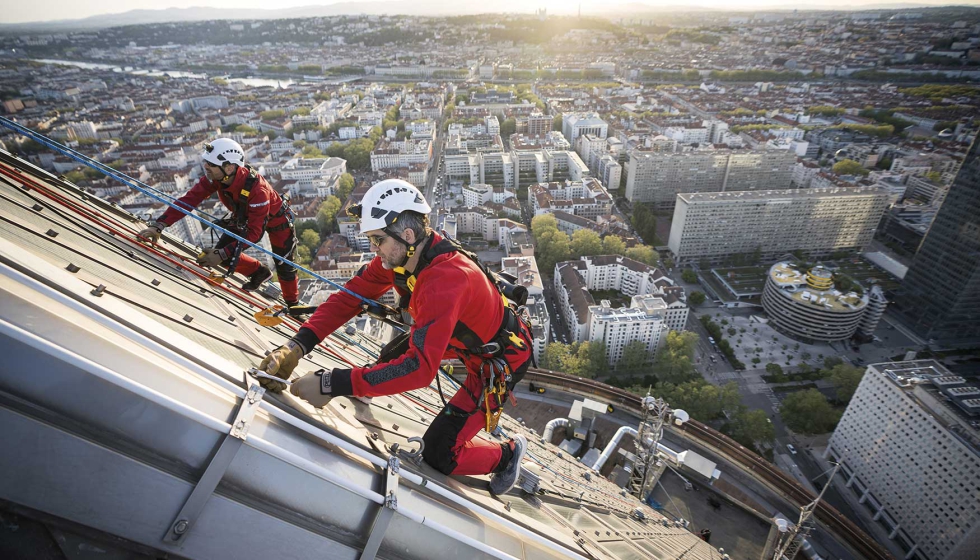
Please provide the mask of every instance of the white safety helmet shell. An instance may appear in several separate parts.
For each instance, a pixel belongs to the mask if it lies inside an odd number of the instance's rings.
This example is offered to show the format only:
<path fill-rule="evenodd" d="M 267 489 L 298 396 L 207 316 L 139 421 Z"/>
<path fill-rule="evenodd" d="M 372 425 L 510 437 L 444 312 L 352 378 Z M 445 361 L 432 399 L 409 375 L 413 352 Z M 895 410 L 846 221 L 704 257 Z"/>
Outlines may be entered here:
<path fill-rule="evenodd" d="M 204 151 L 202 155 L 202 159 L 215 165 L 221 166 L 226 163 L 232 163 L 240 166 L 245 163 L 245 154 L 242 146 L 233 140 L 226 138 L 218 138 L 212 142 L 205 144 Z"/>
<path fill-rule="evenodd" d="M 427 216 L 432 210 L 419 189 L 410 183 L 400 179 L 387 179 L 375 184 L 367 191 L 362 199 L 361 210 L 360 230 L 362 234 L 369 231 L 383 229 L 395 222 L 399 215 L 405 211 L 413 211 Z"/>

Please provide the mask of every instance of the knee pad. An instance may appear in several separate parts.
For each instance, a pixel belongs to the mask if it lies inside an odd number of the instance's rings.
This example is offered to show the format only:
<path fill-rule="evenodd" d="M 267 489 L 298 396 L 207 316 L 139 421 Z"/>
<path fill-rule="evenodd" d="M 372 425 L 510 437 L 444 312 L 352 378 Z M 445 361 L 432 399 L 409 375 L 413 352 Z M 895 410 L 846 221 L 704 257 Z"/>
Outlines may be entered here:
<path fill-rule="evenodd" d="M 457 466 L 453 450 L 457 436 L 465 423 L 466 417 L 449 415 L 444 412 L 436 416 L 423 436 L 425 446 L 422 453 L 425 462 L 443 474 L 450 475 Z"/>
<path fill-rule="evenodd" d="M 291 281 L 296 279 L 296 269 L 288 264 L 281 263 L 277 261 L 276 264 L 276 271 L 280 280 L 287 281 Z"/>

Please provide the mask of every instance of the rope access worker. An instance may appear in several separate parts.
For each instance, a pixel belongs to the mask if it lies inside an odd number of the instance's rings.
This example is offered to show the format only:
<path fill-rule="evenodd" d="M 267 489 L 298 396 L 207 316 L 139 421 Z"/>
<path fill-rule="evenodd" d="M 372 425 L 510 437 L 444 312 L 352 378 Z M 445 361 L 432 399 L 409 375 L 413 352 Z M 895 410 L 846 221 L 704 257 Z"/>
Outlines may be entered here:
<path fill-rule="evenodd" d="M 437 374 L 442 359 L 459 358 L 467 368 L 466 380 L 424 433 L 423 460 L 445 475 L 472 475 L 493 474 L 489 488 L 494 495 L 504 494 L 516 484 L 527 442 L 521 434 L 501 445 L 476 437 L 481 429 L 494 430 L 505 398 L 524 375 L 532 357 L 530 328 L 518 310 L 507 304 L 492 275 L 473 254 L 429 229 L 430 208 L 419 189 L 404 180 L 390 179 L 372 185 L 352 214 L 360 214 L 360 230 L 369 240 L 377 256 L 346 283 L 346 288 L 368 299 L 378 299 L 394 286 L 413 321 L 410 331 L 385 346 L 376 365 L 311 373 L 292 383 L 290 392 L 319 408 L 336 396 L 374 396 L 391 395 L 428 386 Z M 264 359 L 259 368 L 286 380 L 304 354 L 362 310 L 362 302 L 348 293 L 338 292 L 323 302 L 293 338 Z M 286 385 L 270 379 L 260 379 L 270 390 L 281 391 Z"/>
<path fill-rule="evenodd" d="M 232 214 L 219 221 L 220 225 L 252 243 L 258 243 L 264 233 L 268 231 L 273 253 L 291 261 L 296 242 L 292 212 L 282 198 L 256 170 L 246 163 L 244 150 L 237 142 L 226 138 L 219 138 L 205 145 L 202 156 L 204 175 L 176 204 L 187 210 L 192 210 L 215 193 Z M 197 259 L 199 265 L 213 267 L 220 265 L 233 268 L 228 272 L 238 272 L 248 277 L 241 287 L 246 291 L 255 291 L 272 276 L 270 268 L 242 252 L 248 247 L 224 233 L 212 248 L 204 250 Z M 291 315 L 298 316 L 311 313 L 314 307 L 298 304 L 298 282 L 294 266 L 276 260 L 276 269 L 285 302 Z M 158 219 L 149 223 L 138 235 L 153 243 L 157 242 L 165 228 L 184 218 L 185 214 L 170 206 Z"/>

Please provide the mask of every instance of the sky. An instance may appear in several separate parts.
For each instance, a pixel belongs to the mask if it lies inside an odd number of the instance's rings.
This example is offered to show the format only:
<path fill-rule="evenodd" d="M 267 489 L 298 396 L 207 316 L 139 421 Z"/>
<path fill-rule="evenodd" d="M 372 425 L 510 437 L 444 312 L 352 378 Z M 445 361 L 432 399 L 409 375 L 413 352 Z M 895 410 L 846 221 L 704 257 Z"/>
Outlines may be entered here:
<path fill-rule="evenodd" d="M 330 5 L 344 0 L 323 1 L 311 0 L 277 0 L 274 4 L 264 0 L 129 0 L 124 2 L 107 0 L 42 0 L 20 1 L 5 0 L 0 15 L 0 23 L 15 23 L 75 19 L 139 9 L 159 10 L 169 8 L 210 7 L 232 10 L 244 8 L 254 9 L 285 8 L 315 5 Z M 678 7 L 683 5 L 732 10 L 773 9 L 783 10 L 797 8 L 817 9 L 854 8 L 858 6 L 874 4 L 888 4 L 893 5 L 905 3 L 920 5 L 980 5 L 980 0 L 912 0 L 800 0 L 796 2 L 784 0 L 697 0 L 683 4 L 662 0 L 531 0 L 525 4 L 528 14 L 540 8 L 547 8 L 550 14 L 573 13 L 581 3 L 583 12 L 599 10 L 617 5 L 642 3 L 654 6 Z M 481 0 L 457 0 L 456 5 L 487 6 L 486 11 L 493 11 L 492 4 L 488 5 Z M 357 3 L 372 3 L 386 0 L 357 0 Z"/>

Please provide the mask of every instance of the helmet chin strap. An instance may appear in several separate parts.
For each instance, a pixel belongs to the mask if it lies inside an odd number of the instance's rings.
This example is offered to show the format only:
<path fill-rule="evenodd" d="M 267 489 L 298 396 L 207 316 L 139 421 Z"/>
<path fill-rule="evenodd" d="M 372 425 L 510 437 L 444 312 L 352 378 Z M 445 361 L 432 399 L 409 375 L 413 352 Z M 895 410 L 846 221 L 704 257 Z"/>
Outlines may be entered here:
<path fill-rule="evenodd" d="M 414 255 L 416 251 L 416 244 L 411 244 L 399 236 L 390 231 L 387 228 L 381 229 L 389 236 L 406 247 L 406 254 L 403 258 L 400 264 L 397 265 L 396 269 L 402 269 L 398 272 L 404 272 L 404 268 L 407 263 Z"/>

